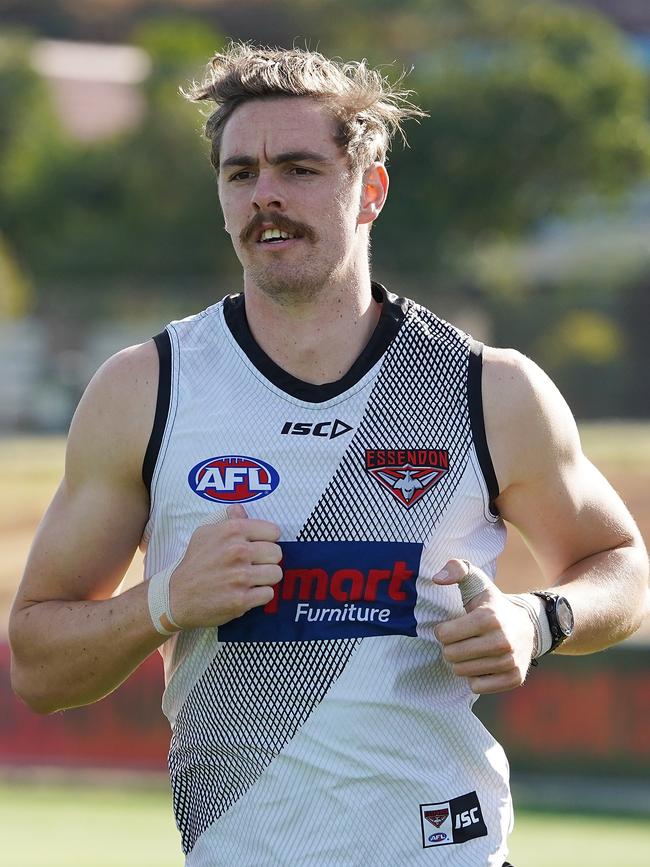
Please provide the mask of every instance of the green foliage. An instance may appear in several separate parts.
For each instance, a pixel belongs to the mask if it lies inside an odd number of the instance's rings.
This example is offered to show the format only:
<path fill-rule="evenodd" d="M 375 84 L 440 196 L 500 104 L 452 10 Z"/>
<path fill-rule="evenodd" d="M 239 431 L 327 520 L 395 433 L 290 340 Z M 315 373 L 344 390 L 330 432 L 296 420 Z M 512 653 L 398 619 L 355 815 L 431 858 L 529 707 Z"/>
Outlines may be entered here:
<path fill-rule="evenodd" d="M 4 315 L 17 315 L 28 307 L 30 302 L 29 280 L 24 273 L 31 263 L 26 250 L 22 259 L 16 255 L 14 214 L 16 210 L 26 207 L 25 193 L 31 184 L 31 171 L 39 153 L 44 156 L 43 141 L 50 141 L 55 148 L 59 129 L 44 85 L 32 68 L 30 62 L 31 39 L 24 34 L 15 32 L 0 34 L 0 225 L 3 235 L 0 239 L 0 279 L 2 283 L 0 306 Z"/>
<path fill-rule="evenodd" d="M 624 286 L 640 263 L 626 261 L 626 248 L 599 257 L 602 267 L 586 261 L 571 275 L 552 266 L 530 275 L 532 262 L 524 257 L 516 270 L 511 245 L 592 196 L 604 207 L 650 172 L 650 135 L 647 74 L 633 62 L 622 36 L 607 21 L 580 8 L 524 0 L 414 0 L 399 5 L 361 0 L 344 17 L 340 0 L 341 15 L 330 14 L 328 40 L 344 56 L 367 56 L 375 64 L 395 57 L 391 75 L 413 66 L 408 82 L 431 117 L 407 130 L 411 149 L 394 155 L 391 167 L 392 196 L 372 235 L 375 272 L 406 284 L 419 283 L 418 298 L 436 307 L 442 294 L 482 305 L 493 323 L 493 341 L 523 349 L 550 370 L 580 416 L 646 414 L 650 406 L 642 387 L 632 388 L 630 372 L 650 363 L 648 343 L 642 353 L 632 325 L 619 325 Z M 480 286 L 480 293 L 467 296 L 467 287 Z"/>
<path fill-rule="evenodd" d="M 31 110 L 42 95 L 42 85 L 29 64 L 29 51 L 32 41 L 27 37 L 17 33 L 0 35 L 0 158 L 4 153 L 16 132 L 16 124 L 21 124 L 25 115 Z"/>
<path fill-rule="evenodd" d="M 192 286 L 203 284 L 217 271 L 234 277 L 233 258 L 221 226 L 212 171 L 199 135 L 198 111 L 180 95 L 177 87 L 201 70 L 206 58 L 221 42 L 219 35 L 203 27 L 162 20 L 139 30 L 138 39 L 152 50 L 153 71 L 146 86 L 147 108 L 138 129 L 108 140 L 86 144 L 71 141 L 52 127 L 48 112 L 34 111 L 24 121 L 22 130 L 14 135 L 5 160 L 5 214 L 8 233 L 19 254 L 28 259 L 38 285 L 47 286 L 47 296 L 41 299 L 44 305 L 68 303 L 71 297 L 82 297 L 100 314 L 108 301 L 92 291 L 94 281 L 156 286 L 156 295 L 178 292 L 178 281 L 183 280 L 185 293 L 190 295 Z"/>
<path fill-rule="evenodd" d="M 204 65 L 211 56 L 223 46 L 223 37 L 211 28 L 198 20 L 179 16 L 149 20 L 137 26 L 132 35 L 131 42 L 145 50 L 154 61 L 154 74 L 151 80 L 154 84 L 171 79 L 177 87 L 180 81 L 188 72 Z"/>
<path fill-rule="evenodd" d="M 0 236 L 0 319 L 20 318 L 29 311 L 32 299 L 32 287 L 16 261 L 4 239 Z"/>
<path fill-rule="evenodd" d="M 410 49 L 405 59 L 415 65 L 410 81 L 431 118 L 410 129 L 411 150 L 396 157 L 392 172 L 397 201 L 388 205 L 400 212 L 377 229 L 377 239 L 391 238 L 391 261 L 401 270 L 423 269 L 433 274 L 449 267 L 450 259 L 462 260 L 465 250 L 495 235 L 515 237 L 529 231 L 549 216 L 567 209 L 586 192 L 617 193 L 650 170 L 650 127 L 647 120 L 648 78 L 629 61 L 620 36 L 601 20 L 566 7 L 510 0 L 468 0 L 460 3 L 434 2 L 400 12 L 398 28 L 388 13 L 377 21 L 379 45 L 393 33 L 408 34 Z M 376 245 L 376 260 L 381 264 L 381 245 Z"/>

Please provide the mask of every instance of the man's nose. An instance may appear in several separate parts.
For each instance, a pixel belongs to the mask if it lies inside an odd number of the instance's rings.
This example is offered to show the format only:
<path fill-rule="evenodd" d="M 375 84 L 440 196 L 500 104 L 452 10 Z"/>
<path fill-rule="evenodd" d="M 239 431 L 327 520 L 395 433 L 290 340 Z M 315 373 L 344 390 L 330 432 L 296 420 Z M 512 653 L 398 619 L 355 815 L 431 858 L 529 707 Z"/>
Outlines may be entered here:
<path fill-rule="evenodd" d="M 262 169 L 258 175 L 253 192 L 252 199 L 253 206 L 256 210 L 277 209 L 283 209 L 285 205 L 285 200 L 281 188 L 280 182 L 275 173 L 266 169 Z"/>

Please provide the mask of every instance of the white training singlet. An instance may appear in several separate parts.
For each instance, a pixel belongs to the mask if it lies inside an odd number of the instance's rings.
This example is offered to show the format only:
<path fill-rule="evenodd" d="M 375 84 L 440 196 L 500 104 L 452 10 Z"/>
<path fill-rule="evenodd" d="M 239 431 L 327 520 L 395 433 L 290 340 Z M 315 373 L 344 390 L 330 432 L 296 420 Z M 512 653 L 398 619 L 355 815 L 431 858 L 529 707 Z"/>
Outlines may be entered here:
<path fill-rule="evenodd" d="M 196 316 L 171 324 L 156 340 L 161 360 L 156 419 L 143 470 L 151 493 L 151 513 L 144 537 L 146 578 L 180 560 L 196 527 L 221 519 L 228 504 L 243 503 L 249 515 L 280 525 L 284 575 L 272 602 L 218 628 L 184 631 L 162 645 L 167 683 L 162 706 L 173 728 L 169 761 L 175 812 L 188 867 L 420 867 L 502 867 L 511 817 L 507 762 L 503 751 L 471 711 L 475 696 L 444 660 L 433 626 L 463 613 L 458 586 L 437 587 L 429 579 L 451 558 L 465 558 L 492 575 L 505 540 L 505 526 L 490 506 L 499 491 L 486 444 L 481 397 L 481 345 L 413 301 L 398 298 L 373 283 L 373 296 L 383 305 L 380 321 L 366 349 L 341 381 L 318 386 L 301 382 L 278 367 L 256 344 L 247 325 L 243 295 L 230 296 Z"/>

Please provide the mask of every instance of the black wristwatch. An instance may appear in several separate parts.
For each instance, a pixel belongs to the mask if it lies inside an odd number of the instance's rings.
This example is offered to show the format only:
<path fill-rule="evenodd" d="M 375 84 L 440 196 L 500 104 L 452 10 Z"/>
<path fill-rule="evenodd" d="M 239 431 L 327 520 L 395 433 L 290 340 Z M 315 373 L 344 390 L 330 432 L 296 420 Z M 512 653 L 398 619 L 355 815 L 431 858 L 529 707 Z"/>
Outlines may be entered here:
<path fill-rule="evenodd" d="M 552 645 L 548 652 L 552 652 L 573 633 L 574 626 L 574 616 L 570 604 L 566 598 L 557 594 L 547 591 L 531 591 L 537 596 L 543 600 L 552 637 Z"/>

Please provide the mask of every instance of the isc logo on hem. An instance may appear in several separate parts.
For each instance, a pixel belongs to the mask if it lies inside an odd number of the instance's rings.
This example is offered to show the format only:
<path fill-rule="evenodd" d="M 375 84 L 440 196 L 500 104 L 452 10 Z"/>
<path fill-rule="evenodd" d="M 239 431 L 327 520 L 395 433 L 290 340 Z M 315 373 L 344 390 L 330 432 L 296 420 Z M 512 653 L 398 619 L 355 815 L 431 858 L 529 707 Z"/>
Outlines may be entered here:
<path fill-rule="evenodd" d="M 420 805 L 420 813 L 422 832 L 422 842 L 423 848 L 462 843 L 487 835 L 487 830 L 476 791 L 473 791 L 459 797 L 453 798 L 446 802 L 439 802 Z"/>

